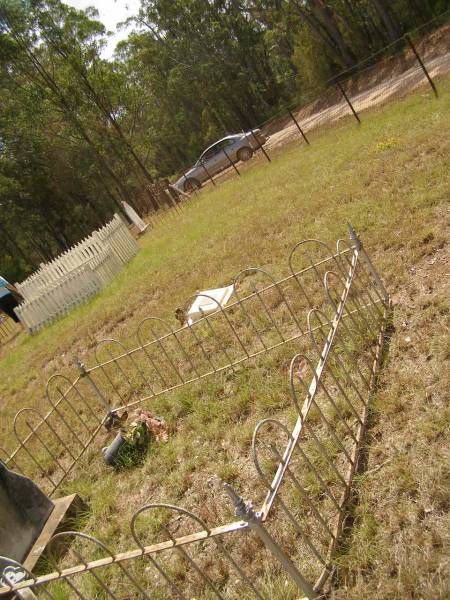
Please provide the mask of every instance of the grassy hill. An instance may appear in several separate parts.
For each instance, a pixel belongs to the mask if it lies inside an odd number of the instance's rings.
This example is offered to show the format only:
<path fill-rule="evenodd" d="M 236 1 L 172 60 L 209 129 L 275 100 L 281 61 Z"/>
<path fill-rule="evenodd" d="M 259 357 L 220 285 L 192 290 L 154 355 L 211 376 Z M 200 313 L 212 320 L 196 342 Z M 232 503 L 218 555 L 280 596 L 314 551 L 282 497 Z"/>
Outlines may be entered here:
<path fill-rule="evenodd" d="M 44 407 L 44 384 L 55 371 L 74 375 L 74 356 L 93 364 L 92 348 L 97 340 L 111 336 L 131 344 L 138 322 L 149 315 L 165 318 L 175 325 L 174 310 L 197 290 L 223 286 L 243 267 L 262 266 L 278 276 L 285 274 L 288 253 L 296 241 L 313 237 L 329 242 L 345 236 L 347 220 L 358 230 L 394 301 L 394 336 L 374 404 L 373 420 L 367 439 L 369 468 L 357 481 L 359 501 L 349 544 L 341 556 L 333 598 L 445 598 L 449 592 L 445 559 L 448 529 L 448 436 L 449 410 L 445 398 L 449 383 L 448 324 L 449 309 L 448 290 L 450 197 L 450 91 L 446 80 L 439 100 L 421 92 L 366 115 L 360 127 L 350 120 L 313 136 L 310 148 L 296 143 L 281 150 L 270 164 L 260 161 L 254 167 L 214 188 L 204 189 L 178 217 L 166 221 L 140 239 L 141 252 L 106 291 L 32 338 L 22 335 L 0 351 L 1 446 L 12 448 L 11 421 L 16 411 L 23 406 Z M 149 498 L 185 505 L 193 503 L 203 482 L 214 474 L 234 481 L 238 489 L 245 486 L 245 473 L 239 467 L 240 457 L 248 457 L 248 442 L 257 418 L 268 411 L 284 411 L 285 371 L 273 376 L 271 398 L 267 396 L 260 371 L 246 384 L 258 392 L 247 394 L 237 388 L 218 408 L 210 400 L 224 382 L 212 383 L 175 397 L 179 404 L 160 400 L 156 409 L 177 426 L 167 444 L 157 447 L 140 471 L 113 473 L 101 466 L 88 476 L 81 474 L 67 484 L 66 491 L 79 491 L 91 504 L 91 513 L 86 520 L 86 530 L 106 540 L 119 537 L 123 549 L 131 543 L 111 517 L 119 508 L 124 519 Z M 236 458 L 237 469 L 228 470 L 229 456 Z M 202 402 L 196 404 L 189 395 L 201 394 Z M 232 439 L 233 449 L 219 442 Z"/>

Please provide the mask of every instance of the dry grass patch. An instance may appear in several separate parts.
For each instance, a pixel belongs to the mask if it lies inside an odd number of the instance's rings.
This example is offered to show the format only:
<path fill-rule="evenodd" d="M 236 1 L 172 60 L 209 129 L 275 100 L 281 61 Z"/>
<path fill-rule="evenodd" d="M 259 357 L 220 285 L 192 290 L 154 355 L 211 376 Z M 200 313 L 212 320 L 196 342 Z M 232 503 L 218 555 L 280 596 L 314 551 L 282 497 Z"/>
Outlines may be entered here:
<path fill-rule="evenodd" d="M 448 508 L 448 483 L 445 471 L 448 435 L 445 394 L 448 389 L 448 291 L 444 274 L 448 273 L 450 93 L 445 91 L 438 100 L 416 95 L 367 115 L 361 127 L 347 123 L 314 137 L 311 147 L 288 146 L 270 165 L 263 163 L 216 188 L 204 190 L 179 219 L 164 224 L 141 239 L 142 251 L 115 281 L 97 297 L 31 339 L 20 335 L 0 356 L 2 406 L 0 426 L 2 445 L 12 447 L 11 418 L 21 406 L 44 407 L 43 387 L 47 378 L 58 370 L 73 376 L 75 355 L 92 365 L 92 348 L 101 337 L 119 337 L 127 346 L 135 343 L 134 330 L 141 319 L 151 314 L 176 323 L 172 313 L 196 290 L 227 284 L 240 269 L 249 266 L 265 267 L 277 277 L 287 274 L 287 256 L 295 241 L 311 237 L 330 242 L 345 235 L 345 223 L 350 220 L 360 233 L 395 300 L 394 331 L 389 357 L 374 404 L 374 424 L 368 436 L 369 470 L 358 482 L 359 500 L 352 537 L 340 559 L 334 594 L 335 598 L 446 598 L 449 575 L 445 555 Z M 85 518 L 85 530 L 124 551 L 131 544 L 126 524 L 134 511 L 148 501 L 169 501 L 194 509 L 210 524 L 231 518 L 229 507 L 218 484 L 218 476 L 233 481 L 237 488 L 245 491 L 253 468 L 248 450 L 256 420 L 269 414 L 290 421 L 294 415 L 287 399 L 287 362 L 294 352 L 292 347 L 265 357 L 255 368 L 221 376 L 156 399 L 149 408 L 167 419 L 170 431 L 169 443 L 152 443 L 142 464 L 130 470 L 110 471 L 100 460 L 101 437 L 62 491 L 78 491 L 89 502 L 90 512 Z M 248 558 L 261 557 L 254 569 L 271 598 L 296 598 L 273 567 L 267 567 L 257 547 Z M 252 499 L 262 499 L 262 488 L 250 489 Z M 277 591 L 281 579 L 283 594 Z"/>

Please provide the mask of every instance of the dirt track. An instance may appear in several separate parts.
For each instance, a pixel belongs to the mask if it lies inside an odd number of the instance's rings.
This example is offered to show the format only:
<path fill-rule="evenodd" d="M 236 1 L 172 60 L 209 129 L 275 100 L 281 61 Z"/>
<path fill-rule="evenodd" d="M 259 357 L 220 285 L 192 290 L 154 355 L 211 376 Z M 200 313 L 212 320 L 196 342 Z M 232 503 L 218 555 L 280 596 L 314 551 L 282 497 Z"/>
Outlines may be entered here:
<path fill-rule="evenodd" d="M 410 51 L 388 58 L 362 72 L 358 82 L 358 75 L 350 83 L 348 94 L 355 110 L 358 114 L 387 102 L 396 97 L 402 97 L 420 87 L 431 94 L 431 89 L 422 69 Z M 320 98 L 315 102 L 294 111 L 295 117 L 305 133 L 324 125 L 329 125 L 350 114 L 352 110 L 336 88 L 329 96 Z M 430 75 L 434 79 L 450 73 L 450 25 L 446 25 L 425 38 L 416 46 Z M 286 114 L 284 118 L 276 119 L 261 129 L 269 136 L 265 147 L 269 152 L 290 142 L 303 140 L 296 126 Z M 247 163 L 237 162 L 237 167 L 241 172 L 252 167 L 256 161 L 261 160 L 261 152 L 257 152 L 253 159 Z M 220 182 L 236 175 L 235 171 L 231 167 L 214 176 L 215 181 Z M 403 70 L 404 60 L 410 61 L 411 67 Z M 207 188 L 212 184 L 207 180 L 201 186 Z"/>
<path fill-rule="evenodd" d="M 407 91 L 411 91 L 421 85 L 429 85 L 421 68 L 417 65 L 407 70 L 400 75 L 396 74 L 392 77 L 385 80 L 366 90 L 351 96 L 351 101 L 356 111 L 360 113 L 367 109 L 388 101 L 394 96 L 403 94 Z M 304 131 L 307 132 L 323 124 L 333 122 L 344 116 L 352 114 L 346 100 L 342 101 L 305 117 L 300 111 L 295 115 Z M 287 143 L 300 135 L 294 123 L 271 135 L 266 145 L 267 149 L 275 148 Z M 426 66 L 432 78 L 450 72 L 450 52 L 426 61 Z"/>

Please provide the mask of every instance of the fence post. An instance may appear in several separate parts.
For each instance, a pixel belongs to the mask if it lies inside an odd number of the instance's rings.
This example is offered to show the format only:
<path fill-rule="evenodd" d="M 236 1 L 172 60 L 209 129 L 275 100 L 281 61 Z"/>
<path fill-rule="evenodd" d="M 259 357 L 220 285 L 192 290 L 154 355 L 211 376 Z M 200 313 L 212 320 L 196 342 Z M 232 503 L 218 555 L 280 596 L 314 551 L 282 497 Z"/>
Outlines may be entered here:
<path fill-rule="evenodd" d="M 390 301 L 390 297 L 378 273 L 372 263 L 370 259 L 363 246 L 362 242 L 350 223 L 347 223 L 349 233 L 351 240 L 355 245 L 356 249 L 362 254 L 367 265 L 384 299 L 385 305 L 388 306 Z"/>
<path fill-rule="evenodd" d="M 182 214 L 182 209 L 174 199 L 171 192 L 168 188 L 162 190 L 162 192 L 168 199 L 170 204 L 175 211 L 181 214 Z"/>
<path fill-rule="evenodd" d="M 318 595 L 314 590 L 310 583 L 303 577 L 294 564 L 273 538 L 262 524 L 261 516 L 254 511 L 250 503 L 245 503 L 243 499 L 238 495 L 230 485 L 225 483 L 224 488 L 233 503 L 235 507 L 235 514 L 248 523 L 251 530 L 255 532 L 267 548 L 281 564 L 287 574 L 289 574 L 303 594 L 309 599 L 317 599 Z"/>
<path fill-rule="evenodd" d="M 405 38 L 414 54 L 428 81 L 436 97 L 438 97 L 438 92 L 436 87 L 429 73 L 424 64 L 413 43 L 409 35 L 405 35 Z"/>
<path fill-rule="evenodd" d="M 189 180 L 186 175 L 184 171 L 182 174 L 184 178 L 185 182 L 185 185 L 186 191 L 189 191 L 189 188 L 186 188 L 186 185 Z M 197 194 L 198 189 L 194 186 L 192 190 L 194 194 Z"/>
<path fill-rule="evenodd" d="M 300 126 L 297 120 L 291 110 L 289 108 L 287 109 L 290 116 L 304 140 L 309 146 L 310 144 L 310 143 L 304 132 Z"/>
<path fill-rule="evenodd" d="M 205 172 L 212 183 L 215 187 L 216 184 L 212 176 L 209 171 L 206 167 L 202 159 L 200 162 L 200 163 Z"/>
<path fill-rule="evenodd" d="M 250 129 L 250 133 L 253 137 L 255 140 L 257 144 L 259 149 L 262 151 L 268 162 L 271 162 L 271 159 L 267 152 L 262 145 L 255 134 L 254 135 L 253 129 Z M 248 139 L 248 137 L 247 132 L 244 132 L 245 137 Z"/>
<path fill-rule="evenodd" d="M 238 175 L 240 176 L 240 173 L 235 164 L 232 160 L 228 153 L 226 152 L 225 148 L 222 148 L 222 150 L 230 163 Z"/>
<path fill-rule="evenodd" d="M 105 427 L 108 429 L 111 423 L 114 419 L 114 413 L 112 413 L 110 404 L 91 377 L 84 364 L 77 358 L 75 358 L 75 363 L 80 372 L 81 378 L 86 379 L 97 397 L 106 410 L 107 412 L 107 418 L 105 422 Z"/>
<path fill-rule="evenodd" d="M 361 122 L 359 117 L 351 102 L 344 89 L 341 83 L 337 82 L 336 84 L 339 89 L 341 92 L 344 98 L 348 104 L 355 118 L 358 122 L 359 123 Z"/>

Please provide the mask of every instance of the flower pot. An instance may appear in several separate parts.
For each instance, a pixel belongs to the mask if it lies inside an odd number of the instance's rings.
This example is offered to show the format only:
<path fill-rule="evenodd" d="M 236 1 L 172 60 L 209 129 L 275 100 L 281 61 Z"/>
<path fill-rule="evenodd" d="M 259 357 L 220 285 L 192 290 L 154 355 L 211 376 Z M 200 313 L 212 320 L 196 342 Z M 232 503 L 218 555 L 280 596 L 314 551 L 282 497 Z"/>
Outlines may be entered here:
<path fill-rule="evenodd" d="M 102 449 L 103 456 L 105 461 L 108 465 L 114 465 L 116 461 L 120 449 L 125 442 L 125 438 L 122 436 L 121 432 L 118 432 L 115 438 L 109 446 Z"/>

